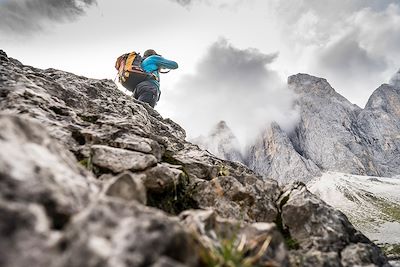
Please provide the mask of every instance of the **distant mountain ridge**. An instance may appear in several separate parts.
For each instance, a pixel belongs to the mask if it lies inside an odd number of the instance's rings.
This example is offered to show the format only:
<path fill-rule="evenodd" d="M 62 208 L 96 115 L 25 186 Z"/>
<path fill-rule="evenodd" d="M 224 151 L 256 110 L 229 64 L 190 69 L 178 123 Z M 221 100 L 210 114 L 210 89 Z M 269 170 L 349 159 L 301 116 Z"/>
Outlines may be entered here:
<path fill-rule="evenodd" d="M 201 136 L 191 140 L 192 142 L 197 144 L 203 149 L 207 149 L 212 152 L 217 156 L 223 158 L 227 160 L 236 161 L 243 163 L 244 159 L 240 151 L 240 146 L 238 140 L 234 134 L 225 121 L 220 121 L 212 130 L 207 136 Z"/>
<path fill-rule="evenodd" d="M 282 183 L 298 180 L 306 182 L 326 171 L 334 171 L 358 175 L 364 175 L 390 177 L 400 174 L 400 87 L 398 87 L 396 77 L 392 79 L 391 84 L 384 84 L 373 92 L 364 109 L 353 104 L 336 92 L 326 80 L 306 74 L 298 74 L 288 77 L 288 85 L 297 95 L 296 103 L 300 111 L 300 121 L 292 133 L 286 133 L 275 123 L 266 129 L 242 157 L 242 162 L 258 173 L 275 179 Z M 235 148 L 228 149 L 228 143 L 224 142 L 225 151 L 219 151 L 219 155 L 228 158 L 233 152 Z M 212 135 L 208 139 L 213 140 Z"/>

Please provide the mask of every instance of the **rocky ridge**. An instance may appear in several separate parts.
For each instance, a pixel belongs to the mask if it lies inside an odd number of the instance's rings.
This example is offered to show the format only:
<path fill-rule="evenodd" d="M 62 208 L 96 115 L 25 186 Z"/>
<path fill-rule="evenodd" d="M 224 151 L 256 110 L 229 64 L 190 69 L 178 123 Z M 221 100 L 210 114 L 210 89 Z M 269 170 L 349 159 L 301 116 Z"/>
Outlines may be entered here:
<path fill-rule="evenodd" d="M 335 171 L 352 174 L 391 177 L 400 173 L 399 157 L 400 153 L 400 141 L 398 133 L 400 129 L 400 91 L 393 86 L 385 84 L 378 88 L 371 96 L 364 109 L 352 104 L 332 88 L 326 80 L 304 74 L 300 74 L 289 77 L 288 83 L 298 95 L 297 103 L 300 107 L 301 119 L 294 132 L 290 134 L 290 140 L 296 152 L 303 157 L 313 162 L 322 171 Z"/>
<path fill-rule="evenodd" d="M 315 177 L 320 176 L 322 172 L 330 171 L 361 175 L 392 177 L 400 174 L 400 91 L 396 74 L 389 84 L 384 84 L 374 91 L 364 109 L 353 104 L 336 92 L 326 80 L 305 74 L 298 74 L 289 77 L 288 84 L 297 95 L 296 104 L 300 112 L 300 120 L 293 131 L 289 133 L 284 132 L 276 123 L 272 123 L 270 127 L 263 132 L 258 139 L 248 150 L 243 157 L 243 162 L 253 170 L 267 177 L 273 178 L 284 184 L 299 179 L 304 182 L 309 182 Z M 225 147 L 225 152 L 233 149 L 226 148 Z M 217 142 L 210 136 L 213 143 Z"/>
<path fill-rule="evenodd" d="M 282 189 L 275 180 L 260 177 L 242 164 L 219 159 L 185 140 L 185 132 L 180 126 L 168 119 L 164 119 L 148 105 L 140 103 L 120 92 L 112 81 L 90 79 L 54 69 L 43 70 L 24 65 L 0 51 L 0 266 L 151 266 L 155 267 L 184 266 L 389 266 L 380 249 L 353 227 L 345 216 L 312 194 L 300 182 Z"/>
<path fill-rule="evenodd" d="M 322 175 L 318 166 L 313 161 L 304 157 L 296 151 L 288 135 L 282 130 L 278 124 L 272 123 L 269 129 L 265 130 L 263 133 L 253 146 L 252 145 L 247 153 L 246 162 L 249 168 L 268 177 L 272 177 L 282 184 L 287 184 L 294 181 L 299 180 L 304 182 L 309 181 L 314 177 Z"/>

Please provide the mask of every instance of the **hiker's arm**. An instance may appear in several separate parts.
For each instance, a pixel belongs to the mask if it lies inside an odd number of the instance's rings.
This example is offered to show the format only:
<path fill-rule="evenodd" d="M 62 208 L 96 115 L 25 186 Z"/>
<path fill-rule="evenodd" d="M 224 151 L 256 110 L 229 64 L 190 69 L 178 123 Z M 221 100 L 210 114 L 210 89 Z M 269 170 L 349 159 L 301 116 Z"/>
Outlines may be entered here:
<path fill-rule="evenodd" d="M 157 63 L 156 63 L 159 68 L 173 69 L 177 69 L 178 68 L 178 64 L 174 61 L 170 60 L 168 60 L 160 56 L 156 56 Z"/>

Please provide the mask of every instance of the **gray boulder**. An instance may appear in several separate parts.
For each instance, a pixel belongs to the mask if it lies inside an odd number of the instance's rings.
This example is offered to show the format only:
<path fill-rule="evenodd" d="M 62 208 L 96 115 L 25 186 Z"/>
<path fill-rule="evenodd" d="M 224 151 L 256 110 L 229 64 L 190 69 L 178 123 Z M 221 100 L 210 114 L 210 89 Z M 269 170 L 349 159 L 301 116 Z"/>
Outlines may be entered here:
<path fill-rule="evenodd" d="M 150 266 L 176 262 L 184 266 L 197 266 L 198 256 L 194 240 L 179 223 L 177 219 L 171 218 L 159 211 L 143 206 L 136 202 L 123 202 L 107 199 L 102 199 L 95 203 L 84 212 L 77 216 L 65 231 L 57 246 L 62 255 L 53 266 L 66 266 L 70 267 L 87 266 Z"/>
<path fill-rule="evenodd" d="M 157 159 L 152 155 L 144 154 L 139 152 L 133 151 L 101 145 L 93 145 L 91 148 L 92 152 L 92 156 L 91 160 L 93 164 L 102 168 L 105 168 L 115 173 L 126 171 L 126 170 L 139 171 L 147 169 L 149 167 L 153 166 L 157 163 Z"/>
<path fill-rule="evenodd" d="M 305 255 L 297 253 L 292 254 L 291 261 L 299 266 L 369 266 L 389 266 L 383 252 L 366 237 L 352 226 L 344 214 L 328 205 L 307 190 L 304 184 L 296 183 L 288 187 L 280 199 L 282 226 L 287 231 L 285 236 L 295 242 L 299 251 L 303 251 Z"/>
<path fill-rule="evenodd" d="M 134 174 L 129 172 L 125 172 L 115 177 L 108 178 L 108 180 L 103 184 L 104 190 L 104 195 L 119 198 L 127 201 L 131 201 L 135 200 L 142 204 L 146 205 L 147 199 L 146 193 L 146 189 L 143 184 L 141 175 Z"/>
<path fill-rule="evenodd" d="M 62 231 L 70 222 L 73 216 L 83 211 L 94 199 L 99 189 L 93 176 L 78 165 L 73 155 L 66 148 L 59 144 L 47 134 L 46 130 L 39 124 L 17 116 L 5 115 L 0 115 L 0 233 L 0 266 L 47 266 L 57 254 L 50 254 L 52 243 L 58 236 L 57 232 Z M 42 253 L 46 250 L 50 253 Z"/>
<path fill-rule="evenodd" d="M 288 252 L 282 236 L 274 224 L 270 223 L 255 223 L 249 224 L 234 220 L 221 218 L 216 213 L 211 210 L 201 211 L 188 210 L 180 214 L 181 222 L 189 231 L 195 235 L 201 248 L 205 250 L 206 255 L 203 259 L 206 266 L 219 266 L 224 263 L 233 266 L 237 266 L 241 264 L 244 266 L 289 266 Z M 233 253 L 229 262 L 225 262 L 224 257 L 226 258 L 228 253 Z M 209 252 L 211 247 L 212 253 Z"/>
<path fill-rule="evenodd" d="M 192 190 L 192 194 L 193 200 L 197 202 L 199 207 L 204 208 L 213 208 L 217 213 L 223 217 L 254 222 L 271 222 L 275 220 L 278 214 L 275 202 L 279 196 L 280 190 L 276 182 L 272 180 L 268 180 L 262 181 L 252 176 L 246 177 L 242 179 L 237 179 L 231 176 L 220 176 L 209 181 L 198 181 Z"/>

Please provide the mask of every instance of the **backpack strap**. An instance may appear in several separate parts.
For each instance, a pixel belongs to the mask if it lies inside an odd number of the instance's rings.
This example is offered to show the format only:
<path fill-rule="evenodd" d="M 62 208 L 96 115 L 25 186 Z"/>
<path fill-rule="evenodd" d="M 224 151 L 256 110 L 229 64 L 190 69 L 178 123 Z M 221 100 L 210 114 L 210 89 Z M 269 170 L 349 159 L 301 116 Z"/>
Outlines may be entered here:
<path fill-rule="evenodd" d="M 124 68 L 124 70 L 129 72 L 132 71 L 133 67 L 133 64 L 137 56 L 137 53 L 135 52 L 131 52 L 133 53 L 128 54 L 128 56 L 127 56 Z"/>

